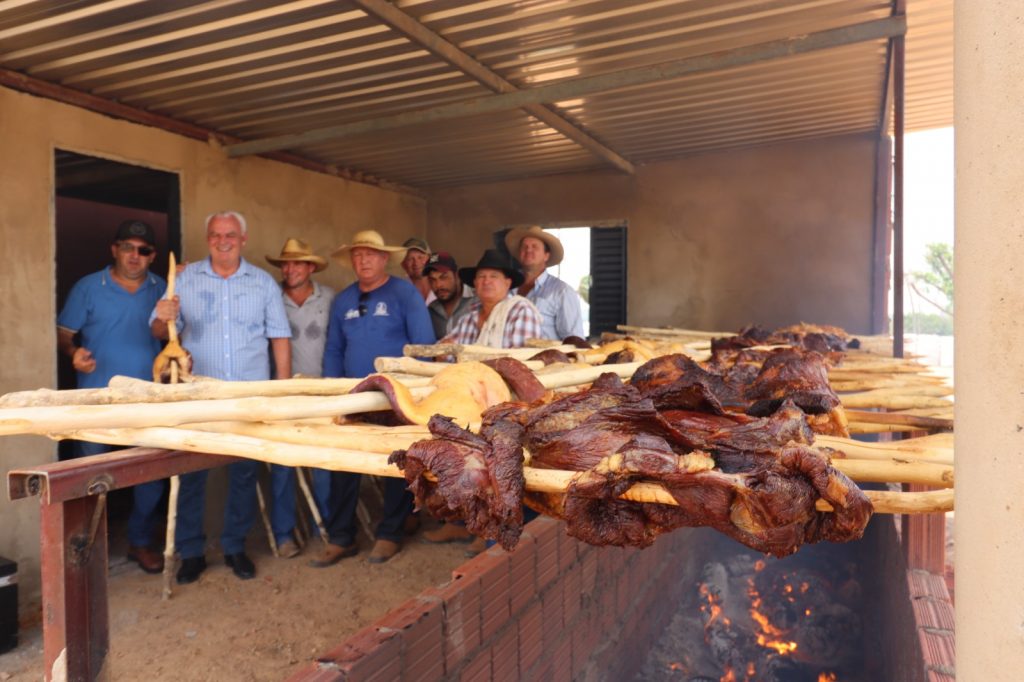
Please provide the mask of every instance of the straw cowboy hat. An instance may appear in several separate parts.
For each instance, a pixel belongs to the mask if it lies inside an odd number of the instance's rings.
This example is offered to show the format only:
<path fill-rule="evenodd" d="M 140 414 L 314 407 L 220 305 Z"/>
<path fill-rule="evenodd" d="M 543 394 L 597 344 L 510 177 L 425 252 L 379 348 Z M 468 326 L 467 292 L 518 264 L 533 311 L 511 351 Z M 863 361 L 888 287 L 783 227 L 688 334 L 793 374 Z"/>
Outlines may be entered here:
<path fill-rule="evenodd" d="M 521 241 L 527 237 L 532 237 L 540 240 L 546 244 L 550 255 L 547 265 L 549 267 L 557 265 L 563 260 L 564 254 L 563 246 L 558 238 L 535 225 L 535 226 L 515 228 L 509 231 L 505 237 L 505 244 L 513 257 L 518 257 Z"/>
<path fill-rule="evenodd" d="M 505 257 L 494 249 L 487 249 L 475 267 L 465 267 L 458 270 L 459 278 L 467 284 L 471 284 L 475 278 L 477 270 L 482 268 L 499 270 L 512 280 L 511 287 L 516 288 L 523 284 L 525 277 L 519 270 L 515 269 L 510 259 Z"/>
<path fill-rule="evenodd" d="M 407 249 L 399 246 L 386 245 L 382 236 L 376 230 L 365 230 L 356 233 L 350 244 L 346 244 L 340 247 L 331 254 L 332 258 L 345 265 L 350 265 L 351 263 L 348 257 L 352 249 L 359 247 L 368 248 L 383 252 L 388 253 L 392 263 L 399 263 L 404 257 Z"/>
<path fill-rule="evenodd" d="M 301 240 L 293 238 L 288 238 L 282 248 L 280 255 L 276 258 L 267 255 L 265 258 L 267 262 L 276 267 L 281 268 L 284 262 L 293 261 L 308 262 L 316 265 L 314 272 L 319 272 L 325 269 L 329 263 L 323 258 L 314 254 L 308 244 Z"/>

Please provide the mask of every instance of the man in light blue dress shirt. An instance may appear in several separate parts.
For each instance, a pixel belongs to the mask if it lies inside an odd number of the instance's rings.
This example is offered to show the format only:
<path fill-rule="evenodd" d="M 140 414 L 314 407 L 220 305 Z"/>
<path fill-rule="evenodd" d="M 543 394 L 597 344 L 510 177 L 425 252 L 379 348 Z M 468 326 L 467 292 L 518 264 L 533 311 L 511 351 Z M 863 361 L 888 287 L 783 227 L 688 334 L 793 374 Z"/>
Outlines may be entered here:
<path fill-rule="evenodd" d="M 579 295 L 570 285 L 546 272 L 547 268 L 557 265 L 563 259 L 564 251 L 560 240 L 537 225 L 526 228 L 516 228 L 509 231 L 505 238 L 505 243 L 510 253 L 517 258 L 522 266 L 525 281 L 518 288 L 517 293 L 531 301 L 541 313 L 541 333 L 543 338 L 562 340 L 570 336 L 584 337 L 583 320 Z"/>
<path fill-rule="evenodd" d="M 230 381 L 267 380 L 270 375 L 269 343 L 278 379 L 291 378 L 290 328 L 277 282 L 266 272 L 242 258 L 241 252 L 247 240 L 247 226 L 243 216 L 232 210 L 210 215 L 205 222 L 209 257 L 187 266 L 177 277 L 177 295 L 172 299 L 158 301 L 150 320 L 153 333 L 157 338 L 167 338 L 168 324 L 177 323 L 182 346 L 192 355 L 192 374 Z M 252 459 L 229 464 L 229 489 L 221 541 L 226 563 L 240 579 L 249 579 L 255 576 L 255 567 L 244 551 L 244 540 L 255 519 L 257 474 L 262 464 Z M 194 582 L 206 568 L 203 524 L 207 470 L 181 475 L 175 542 L 182 560 L 177 576 L 178 584 Z"/>

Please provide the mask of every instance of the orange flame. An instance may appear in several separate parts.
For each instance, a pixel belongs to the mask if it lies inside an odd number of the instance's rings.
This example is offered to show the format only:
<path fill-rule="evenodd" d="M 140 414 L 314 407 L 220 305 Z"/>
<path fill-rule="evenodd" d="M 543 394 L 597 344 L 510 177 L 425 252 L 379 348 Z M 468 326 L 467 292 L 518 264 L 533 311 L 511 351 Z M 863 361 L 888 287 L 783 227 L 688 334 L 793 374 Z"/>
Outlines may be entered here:
<path fill-rule="evenodd" d="M 755 572 L 759 572 L 763 570 L 766 566 L 766 561 L 758 559 L 760 560 L 755 561 L 754 568 Z"/>
<path fill-rule="evenodd" d="M 731 625 L 730 619 L 722 615 L 721 599 L 719 595 L 712 594 L 706 584 L 700 585 L 700 594 L 707 600 L 707 604 L 701 606 L 701 611 L 711 615 L 705 625 L 705 629 L 721 617 L 723 625 Z"/>
<path fill-rule="evenodd" d="M 823 672 L 819 674 L 817 682 L 837 682 L 837 675 L 832 672 Z"/>
<path fill-rule="evenodd" d="M 685 671 L 685 667 L 682 663 L 678 662 L 673 662 L 668 665 L 669 669 L 673 671 Z"/>
<path fill-rule="evenodd" d="M 760 611 L 762 604 L 762 599 L 754 584 L 752 579 L 748 579 L 748 592 L 751 602 L 749 613 L 752 619 L 758 624 L 760 632 L 755 633 L 758 644 L 763 647 L 772 649 L 781 655 L 788 655 L 799 647 L 796 642 L 782 640 L 783 632 L 771 623 L 766 615 Z"/>
<path fill-rule="evenodd" d="M 735 675 L 731 667 L 727 667 L 725 674 L 720 678 L 720 682 L 737 682 Z"/>

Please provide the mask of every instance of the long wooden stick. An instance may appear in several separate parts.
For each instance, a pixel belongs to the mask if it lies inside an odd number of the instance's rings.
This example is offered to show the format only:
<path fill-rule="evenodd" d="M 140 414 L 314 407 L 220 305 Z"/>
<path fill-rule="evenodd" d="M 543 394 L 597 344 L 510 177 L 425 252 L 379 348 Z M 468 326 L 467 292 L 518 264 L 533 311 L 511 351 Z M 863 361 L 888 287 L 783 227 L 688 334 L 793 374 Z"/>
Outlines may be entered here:
<path fill-rule="evenodd" d="M 306 467 L 296 467 L 296 475 L 300 488 L 312 515 L 317 528 L 319 537 L 325 545 L 329 544 L 329 535 L 327 531 L 321 514 L 314 495 L 311 490 L 309 485 L 306 480 L 306 472 L 309 471 Z"/>
<path fill-rule="evenodd" d="M 144 404 L 64 406 L 0 409 L 0 435 L 60 432 L 84 427 L 101 428 L 168 426 L 197 422 L 237 420 L 242 421 L 268 421 L 331 416 L 392 409 L 384 393 L 371 391 L 366 393 L 318 397 L 301 396 L 270 398 L 249 398 L 225 400 L 203 400 L 168 403 Z M 421 397 L 429 394 L 431 387 L 411 389 L 414 396 Z"/>
<path fill-rule="evenodd" d="M 886 424 L 907 426 L 913 428 L 902 430 L 923 429 L 940 429 L 949 430 L 953 428 L 953 420 L 939 418 L 887 412 L 866 411 L 850 409 L 845 409 L 846 416 L 849 421 L 872 424 Z"/>
<path fill-rule="evenodd" d="M 363 379 L 318 379 L 302 378 L 282 380 L 250 381 L 224 381 L 205 379 L 183 384 L 158 384 L 125 376 L 114 376 L 105 388 L 61 390 L 43 389 L 11 393 L 0 397 L 0 408 L 72 405 L 98 405 L 199 400 L 236 399 L 252 397 L 276 397 L 296 395 L 319 396 L 336 396 L 346 394 Z M 426 386 L 429 378 L 411 378 L 402 381 L 409 388 Z"/>
<path fill-rule="evenodd" d="M 176 549 L 176 529 L 177 509 L 180 486 L 180 478 L 177 474 L 170 477 L 164 556 L 162 600 L 169 600 L 172 595 L 172 577 L 176 571 L 177 556 Z M 172 251 L 169 255 L 168 285 L 164 297 L 170 299 L 175 296 L 176 271 L 176 258 Z M 177 384 L 180 378 L 177 363 L 172 363 L 171 370 L 171 384 Z M 177 342 L 177 330 L 173 321 L 168 327 L 169 335 L 173 332 L 173 336 L 168 337 Z"/>
<path fill-rule="evenodd" d="M 428 345 L 410 344 L 404 345 L 403 355 L 411 357 L 428 357 L 451 356 L 462 358 L 471 356 L 475 359 L 494 357 L 510 357 L 521 360 L 529 359 L 541 351 L 535 348 L 496 348 L 487 346 L 468 344 L 441 343 Z M 570 352 L 578 350 L 575 346 L 563 344 L 551 347 L 564 352 Z"/>
<path fill-rule="evenodd" d="M 142 445 L 172 449 L 239 456 L 290 466 L 308 466 L 332 470 L 395 477 L 401 475 L 397 467 L 387 464 L 386 458 L 378 454 L 356 450 L 279 443 L 249 436 L 204 432 L 193 430 L 154 427 L 143 429 L 90 429 L 67 434 L 71 438 L 121 445 Z M 906 467 L 898 469 L 901 475 L 895 479 L 886 479 L 881 475 L 871 477 L 891 482 L 901 482 L 904 476 L 916 478 L 914 482 L 939 486 L 949 485 L 945 469 L 951 479 L 951 468 L 928 465 L 941 473 L 936 477 L 926 477 L 919 474 L 921 468 Z M 524 471 L 531 471 L 535 483 L 545 480 L 547 470 L 540 470 L 525 466 Z M 832 462 L 841 472 L 852 460 L 837 459 Z M 561 472 L 550 474 L 551 480 L 560 481 L 559 475 L 575 476 L 581 472 Z M 869 465 L 878 464 L 872 461 L 859 468 L 861 472 L 869 471 Z M 531 479 L 527 477 L 528 489 Z M 897 471 L 888 467 L 886 471 Z M 545 490 L 553 493 L 559 490 Z"/>
<path fill-rule="evenodd" d="M 815 435 L 814 446 L 834 448 L 852 458 L 863 459 L 890 459 L 926 462 L 950 466 L 954 465 L 953 437 L 948 432 L 887 443 L 868 443 L 845 438 Z"/>

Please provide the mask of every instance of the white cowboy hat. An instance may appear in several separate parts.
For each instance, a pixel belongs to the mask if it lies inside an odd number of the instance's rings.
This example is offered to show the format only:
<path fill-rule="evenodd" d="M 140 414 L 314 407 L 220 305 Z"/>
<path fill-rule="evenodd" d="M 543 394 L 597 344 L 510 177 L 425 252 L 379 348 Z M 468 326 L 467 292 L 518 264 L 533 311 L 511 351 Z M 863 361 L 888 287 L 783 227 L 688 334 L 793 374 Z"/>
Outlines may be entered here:
<path fill-rule="evenodd" d="M 518 258 L 521 241 L 527 237 L 539 239 L 546 244 L 550 255 L 547 265 L 549 267 L 557 265 L 563 260 L 564 254 L 563 246 L 558 238 L 535 225 L 536 226 L 514 228 L 505 235 L 505 244 L 513 258 Z"/>
<path fill-rule="evenodd" d="M 392 263 L 399 263 L 404 257 L 407 249 L 399 246 L 386 245 L 382 236 L 376 230 L 365 230 L 356 233 L 351 242 L 340 247 L 332 253 L 331 257 L 344 265 L 352 265 L 348 257 L 352 249 L 362 247 L 388 253 Z"/>
<path fill-rule="evenodd" d="M 314 263 L 316 267 L 314 272 L 320 272 L 326 268 L 328 264 L 324 258 L 314 254 L 308 244 L 301 240 L 294 238 L 288 238 L 282 248 L 280 254 L 277 258 L 267 255 L 265 258 L 267 262 L 276 267 L 281 268 L 284 262 L 293 261 Z"/>

